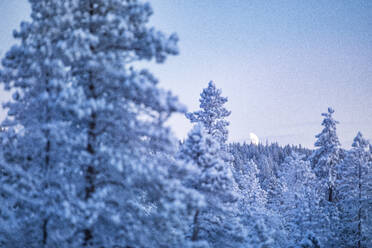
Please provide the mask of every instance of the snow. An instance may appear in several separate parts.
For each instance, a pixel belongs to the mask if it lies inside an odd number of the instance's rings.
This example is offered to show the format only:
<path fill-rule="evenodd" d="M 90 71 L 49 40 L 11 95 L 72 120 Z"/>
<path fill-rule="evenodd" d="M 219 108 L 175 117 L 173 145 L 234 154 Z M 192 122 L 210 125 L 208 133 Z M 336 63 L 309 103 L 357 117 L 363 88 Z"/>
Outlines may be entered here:
<path fill-rule="evenodd" d="M 262 145 L 255 134 L 250 133 L 251 143 L 228 143 L 228 118 L 231 113 L 225 106 L 228 100 L 211 80 L 200 95 L 200 109 L 186 114 L 186 107 L 169 91 L 160 88 L 157 78 L 146 69 L 137 69 L 138 62 L 151 60 L 161 64 L 170 56 L 178 54 L 177 34 L 167 35 L 147 25 L 153 11 L 149 3 L 139 1 L 97 0 L 92 5 L 85 1 L 69 0 L 29 1 L 32 9 L 31 21 L 22 23 L 15 36 L 20 42 L 9 50 L 1 62 L 0 81 L 5 88 L 13 93 L 12 100 L 3 104 L 9 114 L 0 131 L 0 247 L 217 247 L 372 247 L 372 146 L 359 131 L 350 150 L 341 149 L 336 130 L 338 122 L 333 117 L 334 111 L 331 107 L 323 114 L 322 131 L 317 135 L 314 150 L 288 145 L 282 148 L 278 144 Z M 179 142 L 164 124 L 175 112 L 185 114 L 193 126 L 185 140 Z"/>

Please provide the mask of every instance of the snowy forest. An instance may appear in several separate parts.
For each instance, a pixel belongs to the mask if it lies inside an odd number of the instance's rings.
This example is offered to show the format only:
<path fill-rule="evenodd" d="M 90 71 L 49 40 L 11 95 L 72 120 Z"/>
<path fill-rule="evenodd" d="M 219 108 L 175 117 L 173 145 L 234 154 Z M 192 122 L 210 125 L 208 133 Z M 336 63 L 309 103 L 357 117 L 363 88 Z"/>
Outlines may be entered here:
<path fill-rule="evenodd" d="M 0 247 L 12 248 L 55 247 L 129 248 L 182 247 L 205 248 L 209 247 L 296 248 L 351 247 L 372 248 L 372 145 L 358 132 L 350 149 L 341 148 L 336 129 L 339 122 L 333 118 L 334 110 L 330 107 L 320 114 L 324 120 L 318 125 L 323 130 L 314 137 L 314 150 L 292 145 L 241 143 L 228 143 L 229 123 L 227 119 L 231 113 L 225 105 L 228 100 L 214 82 L 209 82 L 200 94 L 200 109 L 189 112 L 174 94 L 159 87 L 157 78 L 148 70 L 140 67 L 143 61 L 165 62 L 166 58 L 178 54 L 177 34 L 168 35 L 148 25 L 153 10 L 148 2 L 132 0 L 29 0 L 32 12 L 30 21 L 22 22 L 13 36 L 19 41 L 3 56 L 0 71 L 0 82 L 13 98 L 3 104 L 8 116 L 2 123 L 0 157 Z M 182 113 L 194 125 L 185 140 L 177 140 L 166 121 L 175 113 Z"/>

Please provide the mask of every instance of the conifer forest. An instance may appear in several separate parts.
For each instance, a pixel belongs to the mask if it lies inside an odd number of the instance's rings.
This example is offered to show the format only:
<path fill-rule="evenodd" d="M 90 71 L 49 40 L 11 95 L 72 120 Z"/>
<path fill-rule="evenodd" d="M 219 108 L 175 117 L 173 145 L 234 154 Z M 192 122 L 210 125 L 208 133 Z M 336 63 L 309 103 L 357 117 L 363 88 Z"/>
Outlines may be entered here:
<path fill-rule="evenodd" d="M 335 110 L 331 107 L 320 113 L 319 134 L 314 133 L 314 149 L 291 145 L 282 146 L 277 143 L 228 142 L 230 110 L 226 106 L 228 99 L 213 81 L 205 82 L 205 88 L 200 90 L 199 109 L 187 110 L 174 94 L 160 87 L 157 79 L 142 63 L 150 60 L 161 65 L 169 57 L 179 54 L 177 34 L 165 34 L 147 23 L 154 12 L 149 2 L 137 0 L 30 0 L 31 20 L 22 22 L 13 35 L 17 41 L 3 56 L 0 69 L 0 85 L 12 95 L 11 100 L 2 102 L 7 114 L 0 131 L 0 247 L 11 248 L 162 248 L 230 248 L 372 248 L 372 145 L 360 132 L 356 133 L 351 148 L 342 148 L 337 133 L 338 121 L 334 117 Z M 175 137 L 167 121 L 175 113 L 180 113 L 193 125 L 186 138 L 181 140 Z"/>

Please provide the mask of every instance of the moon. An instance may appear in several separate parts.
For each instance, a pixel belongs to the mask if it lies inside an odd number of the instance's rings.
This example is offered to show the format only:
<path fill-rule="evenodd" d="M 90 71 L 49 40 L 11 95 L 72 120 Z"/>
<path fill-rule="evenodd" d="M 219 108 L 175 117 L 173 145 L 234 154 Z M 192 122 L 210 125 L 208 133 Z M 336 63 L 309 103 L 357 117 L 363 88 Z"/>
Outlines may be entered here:
<path fill-rule="evenodd" d="M 252 143 L 256 145 L 260 144 L 259 143 L 259 139 L 257 135 L 251 132 L 250 134 L 249 132 L 249 135 L 251 142 Z"/>

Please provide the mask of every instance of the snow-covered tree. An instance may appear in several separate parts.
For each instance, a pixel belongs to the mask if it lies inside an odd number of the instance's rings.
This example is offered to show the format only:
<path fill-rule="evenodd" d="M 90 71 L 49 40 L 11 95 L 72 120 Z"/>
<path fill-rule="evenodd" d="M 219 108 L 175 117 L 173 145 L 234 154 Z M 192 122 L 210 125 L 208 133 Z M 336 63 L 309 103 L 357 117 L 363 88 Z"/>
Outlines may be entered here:
<path fill-rule="evenodd" d="M 204 195 L 207 204 L 202 208 L 195 209 L 194 219 L 192 224 L 191 237 L 192 241 L 205 240 L 213 247 L 233 247 L 240 246 L 244 240 L 244 236 L 242 236 L 242 227 L 239 222 L 238 210 L 237 208 L 238 196 L 236 192 L 237 187 L 234 181 L 232 173 L 230 169 L 225 163 L 220 154 L 221 150 L 220 143 L 204 128 L 202 124 L 196 124 L 190 132 L 187 138 L 181 147 L 178 157 L 187 163 L 195 164 L 197 172 L 184 183 L 190 187 L 196 189 Z"/>
<path fill-rule="evenodd" d="M 317 183 L 315 175 L 312 171 L 309 161 L 305 161 L 303 157 L 294 152 L 293 151 L 292 155 L 287 157 L 282 165 L 282 170 L 280 174 L 280 179 L 286 186 L 287 190 L 284 194 L 283 206 L 279 206 L 281 215 L 284 219 L 284 223 L 287 230 L 295 244 L 299 244 L 301 240 L 305 239 L 309 230 L 317 231 L 316 228 L 317 215 L 319 214 L 319 197 L 316 191 L 316 183 Z"/>
<path fill-rule="evenodd" d="M 266 207 L 267 199 L 267 194 L 261 187 L 258 177 L 259 171 L 256 164 L 252 159 L 248 163 L 243 165 L 239 168 L 234 167 L 234 176 L 236 181 L 238 185 L 242 200 L 242 209 L 250 208 L 254 208 L 258 211 L 265 211 Z"/>
<path fill-rule="evenodd" d="M 7 89 L 14 91 L 13 101 L 7 104 L 10 120 L 3 124 L 17 128 L 16 137 L 4 145 L 2 170 L 6 176 L 1 178 L 1 190 L 7 199 L 26 212 L 14 217 L 19 222 L 35 221 L 33 234 L 37 236 L 40 242 L 31 235 L 23 237 L 36 242 L 35 247 L 73 247 L 132 246 L 151 247 L 185 245 L 182 229 L 182 219 L 187 217 L 189 208 L 196 197 L 192 190 L 185 188 L 168 174 L 169 161 L 155 155 L 161 153 L 170 154 L 174 153 L 175 141 L 164 123 L 173 112 L 185 112 L 182 106 L 173 95 L 158 88 L 157 81 L 148 70 L 134 70 L 133 61 L 154 60 L 159 63 L 164 62 L 167 56 L 177 54 L 177 35 L 168 36 L 146 25 L 152 13 L 151 5 L 139 1 L 73 0 L 60 1 L 54 0 L 30 0 L 32 12 L 30 22 L 22 23 L 20 31 L 15 34 L 21 42 L 9 51 L 3 61 L 1 80 Z M 12 232 L 16 230 L 9 226 L 8 231 Z"/>
<path fill-rule="evenodd" d="M 203 89 L 200 100 L 200 106 L 201 110 L 191 113 L 187 113 L 186 116 L 192 123 L 202 123 L 206 130 L 208 134 L 210 134 L 220 142 L 223 144 L 227 141 L 228 137 L 228 132 L 227 127 L 229 123 L 225 118 L 229 116 L 232 113 L 223 106 L 228 101 L 227 97 L 221 97 L 222 91 L 216 88 L 215 84 L 211 81 L 210 81 L 207 88 Z"/>
<path fill-rule="evenodd" d="M 335 200 L 335 192 L 334 186 L 336 178 L 336 172 L 335 167 L 340 161 L 340 143 L 336 131 L 336 126 L 339 122 L 333 119 L 333 115 L 334 111 L 332 108 L 328 108 L 328 113 L 321 113 L 324 118 L 322 124 L 324 127 L 321 133 L 315 136 L 317 140 L 314 145 L 317 149 L 312 153 L 311 158 L 312 166 L 317 176 L 321 182 L 324 197 L 327 201 L 332 202 Z"/>
<path fill-rule="evenodd" d="M 249 238 L 249 246 L 247 247 L 267 248 L 274 247 L 280 247 L 279 245 L 275 243 L 275 241 L 272 237 L 274 234 L 271 229 L 267 227 L 267 226 L 263 220 L 259 219 L 255 223 L 251 223 L 253 224 L 251 229 L 249 233 L 250 233 Z"/>
<path fill-rule="evenodd" d="M 338 178 L 337 182 L 338 192 L 338 206 L 340 209 L 341 218 L 339 223 L 340 227 L 340 247 L 369 247 L 371 243 L 369 239 L 371 233 L 368 230 L 371 223 L 371 219 L 368 219 L 368 211 L 370 211 L 370 205 L 372 201 L 372 194 L 370 180 L 369 175 L 370 177 L 368 141 L 364 139 L 362 134 L 359 131 L 357 135 L 354 139 L 351 150 L 347 152 L 346 157 L 338 167 Z"/>
<path fill-rule="evenodd" d="M 363 187 L 362 189 L 362 193 L 364 197 L 364 203 L 363 207 L 364 207 L 362 214 L 364 217 L 364 225 L 362 231 L 364 237 L 372 237 L 372 146 L 370 143 L 369 146 L 369 157 L 367 166 L 366 171 L 363 171 L 364 181 Z M 367 247 L 372 246 L 372 241 L 371 239 L 367 239 L 363 241 L 363 244 L 367 246 Z"/>
<path fill-rule="evenodd" d="M 63 134 L 62 130 L 66 122 L 66 118 L 63 113 L 63 107 L 58 102 L 61 92 L 68 87 L 67 81 L 68 73 L 57 53 L 55 48 L 57 43 L 56 34 L 59 30 L 54 26 L 58 19 L 55 14 L 61 6 L 60 1 L 30 1 L 32 9 L 32 22 L 22 22 L 19 31 L 14 31 L 14 37 L 21 42 L 11 48 L 2 61 L 1 80 L 7 90 L 13 90 L 13 100 L 4 105 L 8 110 L 9 119 L 4 122 L 4 126 L 10 126 L 9 130 L 4 133 L 2 155 L 3 159 L 1 165 L 4 172 L 1 185 L 2 191 L 7 197 L 8 202 L 15 202 L 9 206 L 17 211 L 15 218 L 10 226 L 9 233 L 28 231 L 28 235 L 22 235 L 24 239 L 7 239 L 15 246 L 23 246 L 23 243 L 39 247 L 46 246 L 52 235 L 59 220 L 66 220 L 66 229 L 70 223 L 64 216 L 62 207 L 55 207 L 66 199 L 69 191 L 65 182 L 60 175 L 60 164 L 68 146 L 60 146 L 60 139 Z M 17 130 L 16 134 L 12 131 L 14 126 Z M 64 232 L 66 236 L 71 235 Z M 34 228 L 27 228 L 27 225 Z"/>
<path fill-rule="evenodd" d="M 272 174 L 267 175 L 260 185 L 262 185 L 262 189 L 267 193 L 267 208 L 273 211 L 278 212 L 278 208 L 283 204 L 285 199 L 284 196 L 285 192 L 288 190 L 286 184 L 279 179 L 281 178 L 279 178 L 272 173 Z"/>
<path fill-rule="evenodd" d="M 336 166 L 341 162 L 341 154 L 340 143 L 336 131 L 336 126 L 339 122 L 333 119 L 334 110 L 332 108 L 328 108 L 328 113 L 321 113 L 324 118 L 322 124 L 324 127 L 321 133 L 315 136 L 317 139 L 315 143 L 316 148 L 310 157 L 312 167 L 317 177 L 317 192 L 320 198 L 321 213 L 324 217 L 319 216 L 318 231 L 324 235 L 320 238 L 322 245 L 333 246 L 337 243 L 338 235 L 337 227 L 339 220 L 339 213 L 336 204 L 336 199 L 337 191 L 335 183 L 337 176 Z"/>

